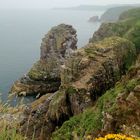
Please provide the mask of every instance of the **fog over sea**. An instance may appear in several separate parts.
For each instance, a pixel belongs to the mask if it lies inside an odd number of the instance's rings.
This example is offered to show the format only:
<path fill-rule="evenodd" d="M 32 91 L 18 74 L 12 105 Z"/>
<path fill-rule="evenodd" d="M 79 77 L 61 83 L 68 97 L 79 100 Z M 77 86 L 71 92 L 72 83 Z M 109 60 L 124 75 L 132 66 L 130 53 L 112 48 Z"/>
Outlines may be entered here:
<path fill-rule="evenodd" d="M 0 93 L 2 93 L 1 97 L 3 101 L 6 101 L 8 96 L 8 92 L 10 88 L 14 81 L 21 77 L 23 75 L 28 72 L 28 71 L 35 62 L 39 59 L 40 53 L 40 48 L 41 40 L 44 36 L 51 28 L 52 27 L 62 23 L 74 25 L 72 26 L 77 30 L 78 40 L 78 47 L 82 47 L 88 43 L 89 39 L 98 28 L 99 28 L 100 24 L 99 22 L 95 23 L 90 23 L 89 24 L 88 19 L 93 16 L 96 15 L 100 16 L 104 11 L 83 11 L 73 10 L 75 11 L 69 10 L 28 10 L 22 10 L 18 9 L 20 10 L 0 10 Z M 30 98 L 26 99 L 27 102 L 32 100 L 31 96 Z"/>

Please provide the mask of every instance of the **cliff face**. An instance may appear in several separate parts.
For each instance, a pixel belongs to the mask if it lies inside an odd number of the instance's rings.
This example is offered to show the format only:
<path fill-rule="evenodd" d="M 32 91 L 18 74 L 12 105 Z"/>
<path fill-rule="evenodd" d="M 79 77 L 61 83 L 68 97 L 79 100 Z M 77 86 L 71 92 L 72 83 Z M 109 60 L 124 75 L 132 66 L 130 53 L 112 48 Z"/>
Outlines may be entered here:
<path fill-rule="evenodd" d="M 77 45 L 76 31 L 73 27 L 69 25 L 61 24 L 51 29 L 47 35 L 42 39 L 41 48 L 40 60 L 34 64 L 29 73 L 17 81 L 15 83 L 11 89 L 11 92 L 15 94 L 27 96 L 25 95 L 35 95 L 40 94 L 40 95 L 54 92 L 58 90 L 61 82 L 60 75 L 60 67 L 64 62 L 65 58 L 70 56 L 72 52 L 76 50 L 77 48 L 76 43 Z"/>
<path fill-rule="evenodd" d="M 123 12 L 127 11 L 136 7 L 136 5 L 134 6 L 123 6 L 110 8 L 101 16 L 100 21 L 103 22 L 117 22 L 118 21 L 120 16 Z"/>
<path fill-rule="evenodd" d="M 132 5 L 131 6 L 125 5 L 127 6 L 123 5 L 121 6 L 116 6 L 115 8 L 115 6 L 112 8 L 108 7 L 108 10 L 107 8 L 106 12 L 103 13 L 100 18 L 98 16 L 94 16 L 88 19 L 90 20 L 87 21 L 92 22 L 94 23 L 94 22 L 109 23 L 114 23 L 118 21 L 121 14 L 124 12 L 134 8 L 138 7 L 140 6 Z"/>
<path fill-rule="evenodd" d="M 89 135 L 94 138 L 98 137 L 99 136 L 103 136 L 110 133 L 119 133 L 140 137 L 140 110 L 139 112 L 140 104 L 139 105 L 140 97 L 140 69 L 139 60 L 138 63 L 130 69 L 126 76 L 123 77 L 115 86 L 115 87 L 105 92 L 105 94 L 97 100 L 96 104 L 92 107 L 87 109 L 83 113 L 73 117 L 68 121 L 65 122 L 60 129 L 56 130 L 53 134 L 52 139 L 57 140 L 68 139 L 72 139 L 76 140 L 77 138 L 81 139 L 85 138 L 86 139 Z"/>
<path fill-rule="evenodd" d="M 113 82 L 111 77 L 114 77 L 109 69 L 112 66 L 110 65 L 107 66 L 108 70 L 104 72 L 105 71 L 100 69 L 100 66 L 95 65 L 94 69 L 100 70 L 95 75 L 93 71 L 92 71 L 93 75 L 92 86 L 91 90 L 90 95 L 97 95 L 102 97 L 97 98 L 91 98 L 96 99 L 96 103 L 78 115 L 71 118 L 67 121 L 57 130 L 52 134 L 52 139 L 56 140 L 67 139 L 88 139 L 88 136 L 90 136 L 90 139 L 98 137 L 110 133 L 121 133 L 134 136 L 140 137 L 140 123 L 139 100 L 140 102 L 139 94 L 140 90 L 139 89 L 140 80 L 139 77 L 140 71 L 139 62 L 140 62 L 138 57 L 137 63 L 134 66 L 130 68 L 126 75 L 122 77 L 120 81 L 116 83 L 113 88 L 113 84 L 111 89 L 104 92 L 101 90 L 105 88 L 103 87 L 108 87 L 108 84 Z M 108 40 L 114 48 L 118 48 L 116 46 L 119 41 L 116 36 L 120 36 L 120 37 L 128 39 L 135 44 L 135 49 L 137 50 L 137 54 L 139 54 L 140 41 L 139 26 L 140 19 L 139 14 L 140 9 L 134 9 L 127 12 L 123 13 L 120 18 L 122 20 L 116 23 L 111 23 L 103 24 L 97 32 L 93 36 L 91 40 L 91 44 L 100 44 L 102 51 Z M 112 56 L 109 48 L 110 44 L 107 44 L 104 54 L 108 54 L 107 56 Z M 126 48 L 121 41 L 122 49 L 116 49 L 114 53 L 122 52 Z M 96 61 L 95 56 L 93 52 L 90 47 L 89 53 Z M 118 62 L 126 62 L 123 60 L 127 60 L 127 65 L 129 61 L 133 59 L 128 56 L 129 59 L 122 59 Z M 106 82 L 104 73 L 108 75 L 107 84 Z M 84 75 L 80 83 L 85 83 Z M 113 38 L 117 42 L 111 43 Z M 115 57 L 119 59 L 122 54 Z M 131 55 L 132 51 L 128 49 Z M 91 66 L 90 70 L 94 70 Z M 112 63 L 116 66 L 118 64 Z M 105 93 L 102 96 L 101 93 Z M 109 51 L 110 54 L 106 53 Z M 88 68 L 89 65 L 85 67 Z M 128 64 L 127 68 L 130 66 Z M 111 74 L 113 76 L 108 76 Z M 98 89 L 100 89 L 98 93 Z M 100 51 L 100 46 L 99 49 Z"/>
<path fill-rule="evenodd" d="M 140 10 L 138 7 L 137 9 L 133 9 L 123 13 L 120 17 L 120 20 L 118 22 L 114 23 L 103 23 L 97 32 L 94 33 L 92 39 L 91 37 L 90 42 L 96 42 L 102 40 L 104 38 L 115 36 L 119 36 L 127 39 L 130 40 L 136 45 L 137 51 L 139 51 L 140 47 L 140 37 L 139 39 L 140 33 L 140 26 L 139 21 L 140 15 L 138 14 L 140 11 Z"/>
<path fill-rule="evenodd" d="M 30 71 L 26 77 L 19 81 L 13 86 L 12 91 L 20 94 L 26 93 L 47 94 L 43 96 L 24 109 L 24 118 L 20 124 L 20 133 L 25 134 L 30 140 L 34 134 L 35 139 L 47 140 L 54 139 L 54 140 L 71 139 L 81 139 L 89 134 L 93 135 L 93 137 L 107 133 L 115 132 L 116 133 L 119 131 L 125 133 L 132 132 L 133 135 L 139 136 L 130 126 L 136 127 L 137 132 L 139 132 L 139 95 L 139 67 L 133 68 L 117 85 L 116 83 L 121 79 L 122 75 L 126 74 L 131 65 L 135 63 L 136 57 L 139 52 L 138 50 L 139 44 L 139 31 L 137 31 L 135 27 L 139 27 L 139 17 L 134 20 L 123 17 L 123 20 L 116 23 L 106 24 L 102 25 L 100 29 L 96 32 L 90 42 L 84 47 L 76 50 L 76 42 L 77 42 L 75 30 L 70 26 L 62 25 L 52 28 L 51 32 L 48 33 L 43 40 L 41 47 L 41 56 L 40 60 Z M 37 85 L 33 83 L 36 83 L 40 86 L 36 89 Z M 51 88 L 53 93 L 49 94 Z M 29 89 L 34 92 L 28 92 Z M 135 116 L 134 116 L 130 113 L 135 113 Z M 50 84 L 49 89 L 47 86 Z"/>
<path fill-rule="evenodd" d="M 112 87 L 115 82 L 119 79 L 120 79 L 121 75 L 124 74 L 129 67 L 134 61 L 136 56 L 136 52 L 135 48 L 132 43 L 127 40 L 117 37 L 111 37 L 113 38 L 108 38 L 101 41 L 97 43 L 90 43 L 85 47 L 81 49 L 77 50 L 76 54 L 67 60 L 64 67 L 61 74 L 63 76 L 61 79 L 61 86 L 68 87 L 66 86 L 70 85 L 77 89 L 84 89 L 92 95 L 96 100 L 96 96 L 100 95 L 109 88 Z"/>
<path fill-rule="evenodd" d="M 29 137 L 32 136 L 34 127 L 37 127 L 36 134 L 36 138 L 40 137 L 40 132 L 43 131 L 42 134 L 45 139 L 50 139 L 51 134 L 55 129 L 55 128 L 60 126 L 67 120 L 72 116 L 77 115 L 82 112 L 88 107 L 92 106 L 95 102 L 105 91 L 111 87 L 120 79 L 121 75 L 125 73 L 128 68 L 135 60 L 136 55 L 136 51 L 134 45 L 130 42 L 128 40 L 117 37 L 112 37 L 114 38 L 109 38 L 95 44 L 90 43 L 85 47 L 78 50 L 65 60 L 65 62 L 61 69 L 61 86 L 58 91 L 51 95 L 45 96 L 38 100 L 39 104 L 37 106 L 33 103 L 31 107 L 26 109 L 24 113 L 26 117 L 22 124 L 22 132 L 24 133 L 26 132 L 26 128 L 28 125 L 28 132 L 27 134 Z M 28 121 L 29 115 L 31 120 Z M 43 101 L 42 98 L 46 98 Z"/>
<path fill-rule="evenodd" d="M 55 27 L 51 29 L 51 31 L 46 35 L 45 36 L 42 40 L 41 47 L 41 60 L 45 60 L 47 62 L 51 61 L 49 59 L 58 57 L 59 58 L 64 58 L 68 56 L 69 56 L 69 55 L 73 50 L 77 49 L 77 44 L 76 31 L 73 27 L 69 25 L 62 24 L 60 25 Z"/>

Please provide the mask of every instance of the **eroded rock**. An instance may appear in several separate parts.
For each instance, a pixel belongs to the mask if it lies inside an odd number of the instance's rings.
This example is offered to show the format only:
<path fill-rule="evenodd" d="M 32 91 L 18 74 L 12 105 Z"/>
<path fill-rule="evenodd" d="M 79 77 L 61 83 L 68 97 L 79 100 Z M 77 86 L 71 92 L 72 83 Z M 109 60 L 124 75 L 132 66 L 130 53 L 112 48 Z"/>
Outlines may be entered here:
<path fill-rule="evenodd" d="M 77 48 L 77 39 L 76 30 L 70 25 L 61 24 L 57 26 L 52 28 L 45 36 L 42 40 L 41 47 L 40 46 L 41 51 L 40 56 L 40 60 L 33 65 L 29 72 L 20 79 L 14 83 L 12 87 L 10 92 L 21 96 L 21 95 L 25 96 L 30 95 L 35 95 L 40 94 L 40 95 L 48 93 L 52 93 L 58 90 L 60 86 L 61 81 L 60 76 L 60 69 L 61 65 L 63 65 L 65 58 L 70 57 L 71 53 L 73 53 Z"/>
<path fill-rule="evenodd" d="M 101 42 L 94 44 L 90 43 L 85 47 L 78 50 L 65 60 L 65 63 L 61 67 L 61 85 L 60 90 L 56 92 L 48 99 L 41 104 L 39 104 L 34 110 L 32 106 L 30 114 L 25 112 L 28 119 L 29 115 L 31 120 L 28 124 L 26 121 L 22 125 L 23 134 L 25 131 L 25 129 L 28 125 L 28 136 L 30 137 L 33 130 L 33 126 L 37 127 L 36 138 L 40 137 L 40 131 L 46 139 L 50 139 L 52 133 L 56 128 L 60 126 L 73 115 L 77 115 L 83 112 L 87 108 L 93 105 L 97 99 L 104 94 L 106 90 L 113 86 L 118 81 L 128 68 L 135 60 L 136 55 L 136 51 L 133 43 L 129 42 L 128 40 L 116 37 L 106 39 Z M 108 127 L 111 128 L 112 125 Z M 107 125 L 104 127 L 107 128 Z M 42 131 L 43 128 L 43 133 Z"/>
<path fill-rule="evenodd" d="M 70 58 L 65 62 L 65 67 L 62 68 L 61 76 L 61 86 L 67 87 L 67 85 L 72 85 L 74 88 L 79 89 L 84 89 L 88 92 L 89 92 L 95 101 L 98 96 L 101 96 L 103 92 L 104 92 L 115 84 L 120 78 L 122 74 L 125 74 L 126 70 L 132 65 L 135 60 L 136 56 L 136 51 L 134 45 L 130 42 L 128 40 L 117 37 L 111 37 L 113 38 L 108 38 L 103 40 L 103 41 L 96 43 L 92 43 L 88 44 L 85 48 L 80 49 Z"/>

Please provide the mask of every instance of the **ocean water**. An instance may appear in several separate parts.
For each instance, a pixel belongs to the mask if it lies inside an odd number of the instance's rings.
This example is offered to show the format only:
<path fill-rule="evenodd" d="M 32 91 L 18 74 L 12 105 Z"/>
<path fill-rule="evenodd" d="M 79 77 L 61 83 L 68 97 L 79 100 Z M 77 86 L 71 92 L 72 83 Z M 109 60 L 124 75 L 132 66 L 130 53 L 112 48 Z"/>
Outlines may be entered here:
<path fill-rule="evenodd" d="M 100 16 L 104 11 L 85 11 L 53 10 L 31 10 L 27 9 L 29 10 L 0 10 L 0 86 L 1 100 L 6 101 L 8 96 L 8 92 L 10 88 L 14 81 L 21 77 L 23 75 L 28 72 L 28 71 L 36 60 L 38 60 L 40 55 L 40 46 L 41 40 L 44 36 L 50 29 L 52 27 L 62 23 L 74 25 L 72 26 L 77 30 L 78 40 L 78 47 L 82 47 L 82 46 L 86 45 L 89 40 L 89 39 L 98 28 L 99 28 L 100 24 L 99 22 L 95 23 L 89 23 L 88 20 L 91 16 L 98 15 Z M 33 99 L 28 97 L 29 101 Z"/>

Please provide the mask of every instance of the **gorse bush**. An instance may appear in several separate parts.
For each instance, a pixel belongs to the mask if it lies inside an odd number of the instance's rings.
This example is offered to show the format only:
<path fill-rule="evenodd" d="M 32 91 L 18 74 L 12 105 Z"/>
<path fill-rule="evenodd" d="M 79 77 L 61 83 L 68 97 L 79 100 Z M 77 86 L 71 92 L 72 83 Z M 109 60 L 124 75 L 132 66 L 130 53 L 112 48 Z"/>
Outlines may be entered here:
<path fill-rule="evenodd" d="M 140 138 L 136 138 L 136 137 L 129 136 L 122 134 L 107 134 L 106 136 L 97 138 L 94 138 L 90 135 L 89 134 L 86 138 L 86 140 L 140 140 Z"/>
<path fill-rule="evenodd" d="M 109 134 L 104 137 L 100 137 L 95 139 L 96 140 L 140 140 L 140 138 L 136 138 L 127 136 L 122 134 Z"/>

